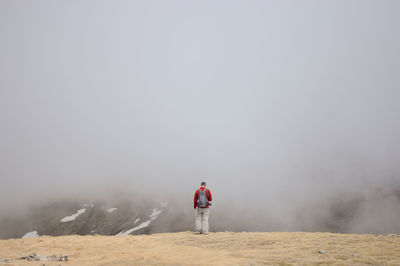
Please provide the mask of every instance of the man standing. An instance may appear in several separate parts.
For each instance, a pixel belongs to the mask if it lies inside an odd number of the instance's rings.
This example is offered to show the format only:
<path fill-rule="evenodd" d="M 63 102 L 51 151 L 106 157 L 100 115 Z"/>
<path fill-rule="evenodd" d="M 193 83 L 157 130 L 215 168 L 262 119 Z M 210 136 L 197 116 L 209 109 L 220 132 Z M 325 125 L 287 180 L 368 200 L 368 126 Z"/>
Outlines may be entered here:
<path fill-rule="evenodd" d="M 206 189 L 206 182 L 203 181 L 200 188 L 196 190 L 194 197 L 195 220 L 195 231 L 199 234 L 208 234 L 209 230 L 209 225 L 208 221 L 209 215 L 209 206 L 211 206 L 212 197 L 211 193 L 209 189 Z"/>

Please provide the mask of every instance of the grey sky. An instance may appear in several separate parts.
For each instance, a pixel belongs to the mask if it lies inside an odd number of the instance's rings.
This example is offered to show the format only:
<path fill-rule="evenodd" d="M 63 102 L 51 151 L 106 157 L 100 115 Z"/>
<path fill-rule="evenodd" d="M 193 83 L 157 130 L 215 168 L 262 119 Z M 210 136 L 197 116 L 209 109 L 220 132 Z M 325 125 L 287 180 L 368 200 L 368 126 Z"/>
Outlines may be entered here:
<path fill-rule="evenodd" d="M 282 193 L 296 201 L 317 199 L 342 189 L 358 190 L 364 187 L 399 187 L 400 135 L 399 113 L 400 79 L 400 1 L 10 1 L 0 0 L 0 205 L 9 207 L 18 202 L 24 203 L 51 194 L 90 193 L 121 188 L 140 192 L 161 191 L 185 196 L 190 201 L 194 190 L 204 178 L 220 202 L 265 202 L 272 206 Z M 231 199 L 231 191 L 242 190 L 237 199 Z"/>

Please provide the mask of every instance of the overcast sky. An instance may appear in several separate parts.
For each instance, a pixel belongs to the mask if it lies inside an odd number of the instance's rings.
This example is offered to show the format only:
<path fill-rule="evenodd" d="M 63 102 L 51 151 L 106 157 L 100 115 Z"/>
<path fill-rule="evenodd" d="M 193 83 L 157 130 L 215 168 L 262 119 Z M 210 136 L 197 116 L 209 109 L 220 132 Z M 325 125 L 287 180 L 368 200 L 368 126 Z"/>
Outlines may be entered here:
<path fill-rule="evenodd" d="M 87 193 L 120 189 L 143 193 L 159 191 L 180 196 L 191 206 L 192 195 L 202 180 L 206 180 L 217 202 L 268 202 L 275 205 L 274 199 L 283 193 L 300 199 L 315 198 L 344 189 L 361 190 L 365 187 L 399 187 L 400 166 L 400 104 L 400 1 L 106 1 L 22 1 L 0 0 L 0 207 L 32 201 L 50 194 Z"/>

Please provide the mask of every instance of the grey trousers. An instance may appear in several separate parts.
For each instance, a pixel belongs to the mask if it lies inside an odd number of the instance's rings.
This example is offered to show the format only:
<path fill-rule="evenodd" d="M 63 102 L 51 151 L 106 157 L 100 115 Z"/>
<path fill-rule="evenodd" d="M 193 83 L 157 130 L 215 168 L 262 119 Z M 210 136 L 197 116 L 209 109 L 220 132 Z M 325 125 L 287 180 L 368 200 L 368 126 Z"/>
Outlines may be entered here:
<path fill-rule="evenodd" d="M 209 208 L 199 208 L 197 207 L 195 211 L 195 231 L 198 232 L 202 232 L 207 234 L 209 231 L 209 225 L 208 221 L 209 215 Z"/>

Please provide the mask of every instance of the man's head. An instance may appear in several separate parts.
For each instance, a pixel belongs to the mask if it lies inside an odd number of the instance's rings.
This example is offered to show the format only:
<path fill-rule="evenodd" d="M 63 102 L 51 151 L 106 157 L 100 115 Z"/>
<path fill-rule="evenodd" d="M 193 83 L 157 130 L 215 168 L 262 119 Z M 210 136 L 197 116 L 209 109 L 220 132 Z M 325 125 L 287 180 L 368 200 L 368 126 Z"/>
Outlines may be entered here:
<path fill-rule="evenodd" d="M 202 181 L 204 182 L 201 182 L 201 187 L 205 187 L 206 186 L 206 182 Z"/>

